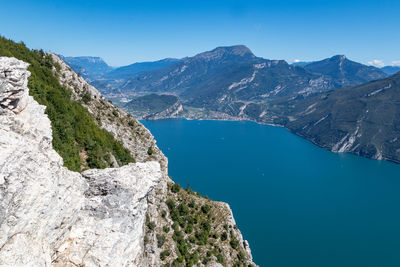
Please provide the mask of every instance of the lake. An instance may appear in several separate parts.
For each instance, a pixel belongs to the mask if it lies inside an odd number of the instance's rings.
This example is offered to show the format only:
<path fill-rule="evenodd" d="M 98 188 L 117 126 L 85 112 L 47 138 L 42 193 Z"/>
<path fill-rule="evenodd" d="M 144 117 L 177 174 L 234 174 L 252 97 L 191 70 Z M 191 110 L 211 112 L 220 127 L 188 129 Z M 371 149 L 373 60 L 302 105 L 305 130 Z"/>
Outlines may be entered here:
<path fill-rule="evenodd" d="M 222 121 L 194 121 L 178 119 L 176 120 L 143 121 L 144 125 L 154 134 L 158 145 L 169 159 L 169 172 L 173 179 L 184 187 L 189 184 L 192 189 L 215 200 L 228 202 L 232 208 L 237 224 L 243 235 L 249 242 L 255 262 L 261 266 L 283 267 L 372 266 L 400 266 L 400 166 L 392 163 L 372 160 L 348 154 L 338 154 L 322 149 L 282 128 L 242 121 L 238 122 Z"/>

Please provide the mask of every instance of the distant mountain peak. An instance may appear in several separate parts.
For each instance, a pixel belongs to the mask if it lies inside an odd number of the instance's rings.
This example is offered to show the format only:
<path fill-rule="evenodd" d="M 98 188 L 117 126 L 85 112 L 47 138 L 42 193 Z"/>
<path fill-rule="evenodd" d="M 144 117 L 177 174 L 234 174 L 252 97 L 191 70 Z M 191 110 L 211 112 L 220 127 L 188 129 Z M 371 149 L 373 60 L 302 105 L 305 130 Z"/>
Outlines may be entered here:
<path fill-rule="evenodd" d="M 249 48 L 247 46 L 243 45 L 235 45 L 233 46 L 217 47 L 217 48 L 213 50 L 222 50 L 232 54 L 239 55 L 249 54 L 253 54 Z"/>
<path fill-rule="evenodd" d="M 350 60 L 344 55 L 335 55 L 335 56 L 320 61 L 316 61 L 306 65 L 303 67 L 309 71 L 331 77 L 336 83 L 335 87 L 352 86 L 368 82 L 368 81 L 386 78 L 387 76 L 384 72 L 377 68 L 369 66 L 364 65 L 360 63 Z"/>
<path fill-rule="evenodd" d="M 342 59 L 346 59 L 346 56 L 344 55 L 336 55 L 331 58 L 338 58 L 344 60 Z"/>
<path fill-rule="evenodd" d="M 233 46 L 228 46 L 218 47 L 210 51 L 204 52 L 196 55 L 194 58 L 199 59 L 207 59 L 209 60 L 214 59 L 218 59 L 224 56 L 228 55 L 239 56 L 243 57 L 244 56 L 248 56 L 255 57 L 254 55 L 249 48 L 244 45 L 237 45 Z"/>
<path fill-rule="evenodd" d="M 336 56 L 331 56 L 333 57 L 327 59 L 330 61 L 335 61 L 342 62 L 346 60 L 348 60 L 346 56 L 344 55 L 334 55 Z"/>

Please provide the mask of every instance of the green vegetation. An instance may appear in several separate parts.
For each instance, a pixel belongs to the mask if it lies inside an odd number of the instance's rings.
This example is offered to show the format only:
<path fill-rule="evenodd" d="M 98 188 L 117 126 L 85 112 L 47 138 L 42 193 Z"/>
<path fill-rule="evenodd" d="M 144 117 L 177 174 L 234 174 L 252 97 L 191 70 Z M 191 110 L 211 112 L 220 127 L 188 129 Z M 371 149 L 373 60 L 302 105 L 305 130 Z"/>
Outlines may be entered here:
<path fill-rule="evenodd" d="M 246 266 L 246 257 L 239 243 L 231 229 L 229 239 L 227 231 L 228 225 L 222 226 L 221 220 L 226 211 L 225 211 L 211 201 L 201 196 L 190 189 L 190 185 L 185 191 L 179 184 L 168 184 L 169 193 L 166 202 L 169 212 L 170 217 L 173 222 L 171 235 L 167 235 L 171 228 L 163 226 L 164 235 L 156 234 L 159 247 L 164 243 L 163 235 L 171 236 L 175 245 L 177 257 L 165 266 L 191 266 L 198 265 L 200 262 L 205 265 L 211 262 L 213 258 L 218 262 L 225 266 Z M 167 256 L 162 252 L 159 258 L 167 260 Z M 231 258 L 228 262 L 226 257 Z M 230 262 L 232 258 L 235 262 Z"/>
<path fill-rule="evenodd" d="M 123 147 L 121 143 L 115 140 L 112 134 L 100 128 L 82 105 L 71 100 L 72 91 L 60 85 L 57 78 L 53 73 L 52 69 L 60 70 L 60 66 L 54 63 L 51 57 L 41 50 L 30 50 L 22 43 L 16 43 L 0 36 L 0 56 L 14 57 L 24 61 L 30 63 L 29 71 L 31 72 L 28 85 L 31 94 L 38 103 L 46 106 L 46 113 L 50 119 L 53 133 L 53 147 L 60 155 L 64 161 L 64 165 L 69 169 L 75 171 L 80 171 L 86 168 L 104 168 L 112 166 L 111 154 L 120 166 L 134 161 L 128 150 Z M 90 94 L 84 94 L 82 98 L 83 103 L 88 103 L 92 100 Z"/>
<path fill-rule="evenodd" d="M 221 236 L 221 241 L 223 241 L 227 240 L 227 233 L 225 232 L 223 232 Z"/>
<path fill-rule="evenodd" d="M 86 92 L 81 95 L 82 102 L 85 102 L 83 103 L 88 104 L 91 100 L 91 96 L 89 92 L 90 91 L 84 91 Z"/>
<path fill-rule="evenodd" d="M 157 244 L 158 248 L 161 248 L 165 242 L 166 237 L 164 236 L 166 235 L 162 235 L 158 234 L 156 235 L 157 239 Z"/>
<path fill-rule="evenodd" d="M 179 184 L 176 183 L 172 185 L 171 190 L 173 193 L 178 193 L 179 192 L 181 188 Z"/>
<path fill-rule="evenodd" d="M 168 256 L 170 255 L 170 251 L 168 250 L 163 250 L 165 251 L 161 252 L 160 257 L 161 260 L 163 260 Z"/>
<path fill-rule="evenodd" d="M 146 221 L 145 223 L 147 227 L 150 230 L 148 231 L 152 231 L 154 230 L 156 226 L 155 222 L 151 221 L 149 216 L 150 215 L 146 214 Z"/>

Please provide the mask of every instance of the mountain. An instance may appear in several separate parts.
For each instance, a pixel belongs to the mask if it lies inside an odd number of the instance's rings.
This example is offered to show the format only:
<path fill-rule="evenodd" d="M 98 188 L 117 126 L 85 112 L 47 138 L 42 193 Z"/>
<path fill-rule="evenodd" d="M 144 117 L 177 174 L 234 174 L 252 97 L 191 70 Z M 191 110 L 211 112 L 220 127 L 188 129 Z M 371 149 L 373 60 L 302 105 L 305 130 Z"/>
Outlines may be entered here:
<path fill-rule="evenodd" d="M 254 56 L 250 49 L 242 45 L 221 47 L 187 58 L 163 68 L 145 72 L 138 73 L 129 79 L 122 85 L 117 87 L 109 86 L 107 90 L 107 96 L 116 98 L 121 97 L 131 98 L 148 94 L 172 94 L 179 97 L 184 109 L 173 115 L 194 119 L 246 119 L 264 123 L 280 124 L 280 118 L 274 111 L 274 104 L 280 101 L 287 101 L 306 98 L 314 94 L 328 91 L 340 87 L 352 85 L 358 85 L 373 80 L 388 77 L 381 70 L 348 60 L 345 56 L 336 56 L 320 61 L 310 63 L 304 66 L 293 66 L 282 60 L 270 60 Z M 125 110 L 137 115 L 143 115 L 140 105 L 131 105 L 129 109 L 125 106 Z M 154 95 L 145 99 L 151 101 Z M 157 118 L 161 118 L 160 114 L 170 114 L 161 112 Z"/>
<path fill-rule="evenodd" d="M 387 74 L 390 75 L 392 75 L 398 72 L 400 72 L 400 66 L 384 66 L 386 67 L 382 67 L 381 70 Z"/>
<path fill-rule="evenodd" d="M 166 118 L 164 117 L 172 118 L 178 115 L 183 109 L 182 105 L 178 97 L 173 95 L 157 94 L 150 94 L 138 97 L 137 97 L 125 104 L 124 109 L 131 114 L 139 119 L 145 119 L 145 120 L 161 118 Z"/>
<path fill-rule="evenodd" d="M 312 73 L 301 67 L 292 66 L 282 60 L 269 60 L 257 57 L 245 46 L 233 46 L 229 47 L 219 47 L 211 51 L 205 52 L 192 57 L 186 58 L 179 62 L 162 69 L 138 74 L 134 76 L 123 86 L 113 93 L 121 95 L 131 95 L 156 92 L 161 93 L 172 93 L 178 95 L 185 104 L 192 107 L 219 110 L 229 109 L 233 102 L 240 101 L 261 101 L 271 97 L 275 98 L 293 96 L 327 90 L 332 87 L 321 75 Z"/>
<path fill-rule="evenodd" d="M 104 77 L 102 78 L 109 79 L 127 79 L 138 73 L 150 71 L 162 68 L 178 62 L 180 61 L 180 59 L 168 58 L 160 60 L 151 62 L 140 62 L 125 66 L 116 68 L 102 76 Z"/>
<path fill-rule="evenodd" d="M 189 189 L 183 189 L 168 176 L 168 160 L 158 148 L 151 133 L 136 119 L 115 107 L 56 55 L 45 53 L 41 50 L 30 50 L 23 44 L 0 37 L 0 234 L 0 266 L 192 266 L 205 262 L 212 266 L 253 265 L 250 248 L 238 229 L 229 206 L 225 203 L 212 201 Z"/>
<path fill-rule="evenodd" d="M 91 83 L 101 90 L 106 96 L 115 98 L 122 97 L 130 98 L 152 93 L 165 94 L 172 94 L 178 96 L 184 106 L 196 109 L 204 115 L 204 111 L 210 111 L 231 116 L 259 116 L 265 111 L 265 107 L 261 107 L 277 99 L 287 99 L 305 96 L 339 87 L 356 85 L 373 80 L 388 77 L 383 71 L 348 60 L 345 56 L 336 56 L 320 61 L 308 63 L 303 66 L 290 65 L 284 60 L 270 60 L 257 57 L 246 46 L 238 45 L 236 46 L 222 47 L 180 60 L 168 59 L 155 62 L 137 63 L 111 71 Z M 191 117 L 197 112 L 191 112 Z M 130 112 L 134 112 L 131 107 Z"/>
<path fill-rule="evenodd" d="M 320 74 L 330 78 L 333 83 L 335 88 L 340 87 L 348 86 L 352 86 L 368 82 L 372 80 L 382 79 L 388 76 L 381 70 L 375 67 L 365 65 L 352 61 L 348 59 L 343 55 L 337 55 L 330 58 L 319 61 L 313 62 L 304 66 L 305 69 L 311 72 Z"/>
<path fill-rule="evenodd" d="M 138 73 L 150 71 L 163 68 L 180 61 L 179 59 L 168 58 L 157 61 L 151 62 L 140 62 L 132 64 L 127 66 L 119 67 L 107 73 L 103 73 L 94 79 L 91 83 L 93 85 L 97 88 L 104 93 L 108 93 L 112 90 L 121 86 L 131 77 Z"/>
<path fill-rule="evenodd" d="M 92 81 L 98 79 L 107 73 L 114 69 L 106 63 L 102 58 L 98 57 L 91 57 L 87 56 L 81 57 L 66 57 L 60 56 L 74 71 L 82 76 L 89 81 Z"/>
<path fill-rule="evenodd" d="M 276 105 L 275 111 L 283 121 L 279 122 L 291 131 L 307 139 L 320 146 L 333 151 L 348 152 L 375 159 L 382 159 L 400 163 L 400 129 L 397 125 L 400 125 L 400 73 L 384 79 L 370 82 L 359 86 L 340 88 L 304 99 L 298 99 Z M 281 113 L 277 112 L 280 108 Z"/>
<path fill-rule="evenodd" d="M 277 99 L 287 99 L 301 97 L 339 87 L 361 84 L 368 81 L 387 77 L 387 75 L 377 68 L 366 66 L 349 60 L 343 56 L 335 56 L 331 58 L 308 64 L 303 67 L 290 65 L 284 60 L 270 60 L 256 57 L 246 46 L 240 46 L 222 47 L 190 57 L 164 68 L 135 75 L 122 86 L 116 90 L 112 91 L 113 95 L 128 96 L 149 93 L 168 93 L 178 95 L 185 107 L 205 109 L 225 113 L 231 116 L 241 116 L 248 112 L 258 116 L 262 114 L 265 107 L 259 107 Z"/>

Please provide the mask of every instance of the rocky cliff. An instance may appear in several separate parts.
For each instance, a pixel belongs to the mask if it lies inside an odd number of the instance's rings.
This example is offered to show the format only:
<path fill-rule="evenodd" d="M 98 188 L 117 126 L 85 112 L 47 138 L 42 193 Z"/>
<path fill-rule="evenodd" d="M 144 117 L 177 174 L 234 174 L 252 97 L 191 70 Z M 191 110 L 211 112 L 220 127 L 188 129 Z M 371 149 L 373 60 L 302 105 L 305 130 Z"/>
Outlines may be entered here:
<path fill-rule="evenodd" d="M 146 197 L 151 189 L 161 181 L 162 175 L 159 163 L 154 162 L 130 164 L 120 168 L 99 170 L 89 170 L 82 173 L 72 172 L 63 167 L 63 159 L 51 148 L 52 132 L 50 122 L 45 113 L 45 107 L 40 105 L 28 94 L 27 81 L 30 74 L 26 69 L 28 64 L 12 58 L 0 57 L 0 100 L 2 108 L 0 112 L 0 147 L 2 152 L 0 156 L 0 204 L 1 208 L 0 225 L 0 265 L 4 266 L 27 265 L 31 266 L 70 265 L 138 265 L 143 250 L 144 222 L 147 209 Z"/>
<path fill-rule="evenodd" d="M 88 84 L 68 67 L 61 59 L 53 55 L 53 71 L 62 85 L 72 90 L 71 98 L 86 108 L 98 125 L 109 132 L 130 151 L 136 162 L 113 168 L 84 170 L 80 173 L 71 171 L 64 167 L 63 160 L 52 146 L 52 125 L 45 111 L 47 106 L 39 105 L 29 93 L 28 80 L 30 73 L 27 68 L 29 64 L 11 57 L 0 57 L 0 164 L 0 266 L 51 266 L 160 266 L 164 264 L 209 266 L 217 264 L 229 266 L 236 264 L 243 265 L 252 264 L 250 251 L 235 224 L 231 211 L 226 204 L 205 199 L 192 191 L 178 190 L 168 176 L 167 159 L 157 147 L 153 137 L 147 129 L 132 117 L 117 109 L 103 99 L 96 89 Z M 201 221 L 192 224 L 193 232 L 182 233 L 184 226 L 176 224 L 176 212 L 165 203 L 175 198 L 181 206 L 196 205 Z M 203 223 L 208 226 L 200 232 L 213 243 L 212 254 L 207 253 L 208 244 L 189 243 L 202 228 Z M 227 231 L 227 238 L 221 239 L 214 234 Z M 211 218 L 215 218 L 218 213 L 218 222 L 205 223 Z M 188 205 L 179 194 L 187 194 Z M 180 250 L 184 242 L 187 250 Z M 221 225 L 226 225 L 228 230 L 224 230 Z"/>

